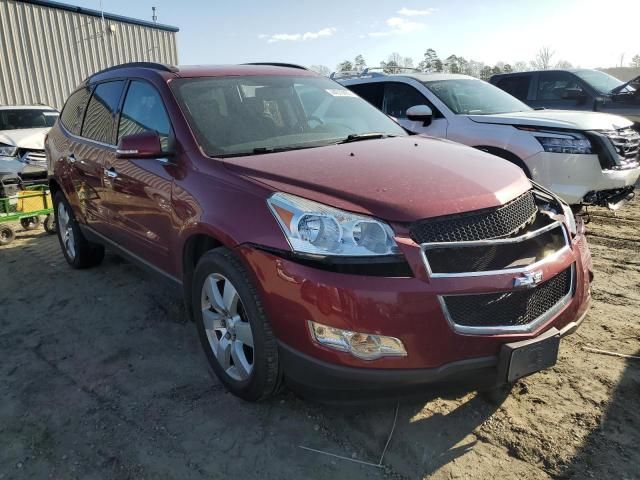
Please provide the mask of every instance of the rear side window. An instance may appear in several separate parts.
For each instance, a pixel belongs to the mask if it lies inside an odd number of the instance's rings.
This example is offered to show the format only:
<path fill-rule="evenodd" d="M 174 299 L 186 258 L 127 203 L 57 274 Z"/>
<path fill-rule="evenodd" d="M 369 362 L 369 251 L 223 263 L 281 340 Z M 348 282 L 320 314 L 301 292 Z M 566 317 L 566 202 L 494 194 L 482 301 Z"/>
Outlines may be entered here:
<path fill-rule="evenodd" d="M 565 98 L 565 94 L 568 89 L 582 89 L 576 77 L 566 72 L 544 72 L 540 74 L 538 84 L 537 100 L 561 100 Z"/>
<path fill-rule="evenodd" d="M 140 81 L 132 81 L 128 89 L 122 111 L 118 128 L 118 142 L 123 136 L 141 133 L 147 131 L 152 131 L 159 134 L 163 151 L 167 151 L 169 147 L 169 141 L 171 128 L 169 119 L 162 100 L 157 90 L 148 83 Z"/>
<path fill-rule="evenodd" d="M 90 89 L 87 87 L 83 87 L 75 92 L 68 98 L 61 115 L 61 122 L 67 130 L 76 135 L 80 134 L 83 116 L 90 94 Z"/>
<path fill-rule="evenodd" d="M 382 109 L 384 93 L 384 83 L 379 82 L 375 83 L 369 83 L 346 86 L 359 96 L 380 110 Z"/>
<path fill-rule="evenodd" d="M 114 130 L 115 116 L 119 103 L 124 85 L 124 81 L 115 81 L 98 84 L 96 87 L 89 103 L 82 129 L 82 136 L 89 139 L 103 143 L 110 144 L 114 144 Z"/>
<path fill-rule="evenodd" d="M 496 84 L 498 87 L 517 98 L 523 101 L 527 100 L 530 85 L 531 83 L 531 75 L 521 75 L 519 76 L 509 77 L 498 80 Z"/>

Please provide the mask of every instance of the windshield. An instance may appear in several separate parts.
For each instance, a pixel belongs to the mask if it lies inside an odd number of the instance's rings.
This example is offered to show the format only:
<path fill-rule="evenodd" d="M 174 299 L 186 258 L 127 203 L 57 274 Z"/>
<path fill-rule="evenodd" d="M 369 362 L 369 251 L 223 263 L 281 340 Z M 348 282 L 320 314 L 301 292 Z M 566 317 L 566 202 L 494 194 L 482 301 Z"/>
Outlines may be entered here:
<path fill-rule="evenodd" d="M 424 81 L 424 85 L 456 114 L 483 115 L 518 112 L 532 110 L 527 105 L 499 88 L 480 80 L 470 78 L 460 79 Z"/>
<path fill-rule="evenodd" d="M 172 88 L 199 143 L 208 156 L 240 155 L 280 150 L 316 147 L 330 144 L 367 134 L 381 134 L 376 137 L 406 135 L 405 131 L 385 115 L 347 89 L 329 79 L 319 77 L 268 76 L 180 78 L 172 83 Z"/>
<path fill-rule="evenodd" d="M 606 94 L 615 88 L 620 86 L 625 83 L 615 77 L 603 72 L 595 70 L 580 70 L 574 72 L 576 75 L 596 90 L 599 94 Z M 628 86 L 622 91 L 629 92 L 634 91 L 633 87 Z"/>
<path fill-rule="evenodd" d="M 57 111 L 40 109 L 0 109 L 0 130 L 9 130 L 22 129 L 41 128 L 52 127 L 59 114 Z"/>

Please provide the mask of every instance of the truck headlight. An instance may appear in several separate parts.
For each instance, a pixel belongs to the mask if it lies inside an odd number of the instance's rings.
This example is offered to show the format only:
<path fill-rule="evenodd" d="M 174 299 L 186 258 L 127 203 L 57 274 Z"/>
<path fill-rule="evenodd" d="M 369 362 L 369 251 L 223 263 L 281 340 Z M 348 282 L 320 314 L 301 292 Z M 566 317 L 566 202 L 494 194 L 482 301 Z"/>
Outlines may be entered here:
<path fill-rule="evenodd" d="M 18 148 L 17 147 L 4 144 L 0 144 L 0 156 L 4 156 L 13 157 L 17 155 Z"/>
<path fill-rule="evenodd" d="M 371 256 L 394 255 L 399 253 L 392 229 L 385 223 L 374 218 L 352 213 L 286 193 L 275 193 L 266 202 L 282 229 L 293 251 L 301 253 L 343 256 Z"/>
<path fill-rule="evenodd" d="M 366 360 L 373 360 L 387 356 L 408 356 L 403 344 L 400 340 L 394 337 L 372 334 L 354 332 L 324 325 L 310 321 L 308 323 L 313 339 L 320 344 L 333 349 L 349 353 L 358 358 Z"/>
<path fill-rule="evenodd" d="M 577 133 L 572 135 L 573 138 L 550 137 L 536 136 L 536 138 L 542 146 L 545 152 L 571 154 L 590 154 L 594 153 L 591 143 L 584 135 Z"/>

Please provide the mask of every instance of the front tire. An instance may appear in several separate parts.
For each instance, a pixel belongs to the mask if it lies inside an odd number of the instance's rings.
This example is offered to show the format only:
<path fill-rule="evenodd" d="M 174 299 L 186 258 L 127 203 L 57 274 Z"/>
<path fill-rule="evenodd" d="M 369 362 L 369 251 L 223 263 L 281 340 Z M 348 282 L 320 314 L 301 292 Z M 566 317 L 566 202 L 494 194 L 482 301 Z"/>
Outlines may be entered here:
<path fill-rule="evenodd" d="M 92 267 L 101 263 L 104 257 L 105 250 L 103 246 L 88 241 L 83 235 L 72 209 L 63 193 L 60 191 L 55 194 L 54 203 L 55 220 L 57 235 L 63 254 L 69 265 L 76 269 L 82 269 Z"/>
<path fill-rule="evenodd" d="M 274 395 L 278 390 L 282 377 L 279 365 L 277 343 L 269 322 L 256 290 L 245 268 L 232 252 L 225 248 L 219 248 L 205 253 L 198 262 L 194 275 L 191 300 L 196 324 L 200 340 L 206 356 L 213 371 L 221 382 L 236 396 L 249 401 L 259 401 Z"/>

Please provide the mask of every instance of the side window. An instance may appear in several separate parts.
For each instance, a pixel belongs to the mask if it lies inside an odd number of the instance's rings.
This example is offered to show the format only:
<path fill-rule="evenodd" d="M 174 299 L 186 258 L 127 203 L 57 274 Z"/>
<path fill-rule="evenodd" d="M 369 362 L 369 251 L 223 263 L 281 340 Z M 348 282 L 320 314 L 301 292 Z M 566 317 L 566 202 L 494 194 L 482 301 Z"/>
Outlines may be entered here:
<path fill-rule="evenodd" d="M 67 130 L 76 135 L 80 135 L 82 120 L 91 91 L 88 87 L 83 87 L 71 95 L 66 102 L 61 115 L 61 122 Z"/>
<path fill-rule="evenodd" d="M 99 84 L 96 87 L 89 103 L 82 128 L 82 136 L 92 140 L 108 144 L 114 144 L 114 130 L 115 116 L 119 103 L 124 85 L 124 81 L 113 81 Z"/>
<path fill-rule="evenodd" d="M 539 76 L 537 95 L 537 100 L 563 100 L 567 89 L 582 89 L 576 77 L 566 72 L 542 72 Z"/>
<path fill-rule="evenodd" d="M 169 145 L 171 128 L 169 119 L 162 100 L 159 94 L 155 88 L 146 82 L 140 81 L 131 81 L 122 110 L 119 124 L 117 137 L 118 141 L 124 136 L 140 133 L 147 131 L 153 131 L 159 134 L 163 151 L 168 151 Z"/>
<path fill-rule="evenodd" d="M 374 83 L 368 83 L 346 86 L 352 91 L 378 109 L 382 110 L 384 93 L 384 83 L 378 82 Z"/>
<path fill-rule="evenodd" d="M 429 100 L 414 87 L 405 83 L 395 82 L 386 83 L 384 95 L 384 106 L 383 111 L 390 116 L 400 119 L 406 118 L 406 112 L 410 107 L 418 105 L 426 105 L 430 107 L 434 114 L 434 118 L 442 118 L 442 114 L 435 108 Z"/>
<path fill-rule="evenodd" d="M 527 100 L 529 90 L 531 82 L 531 75 L 518 75 L 516 76 L 508 77 L 500 79 L 497 83 L 498 87 L 515 97 L 523 101 Z"/>

